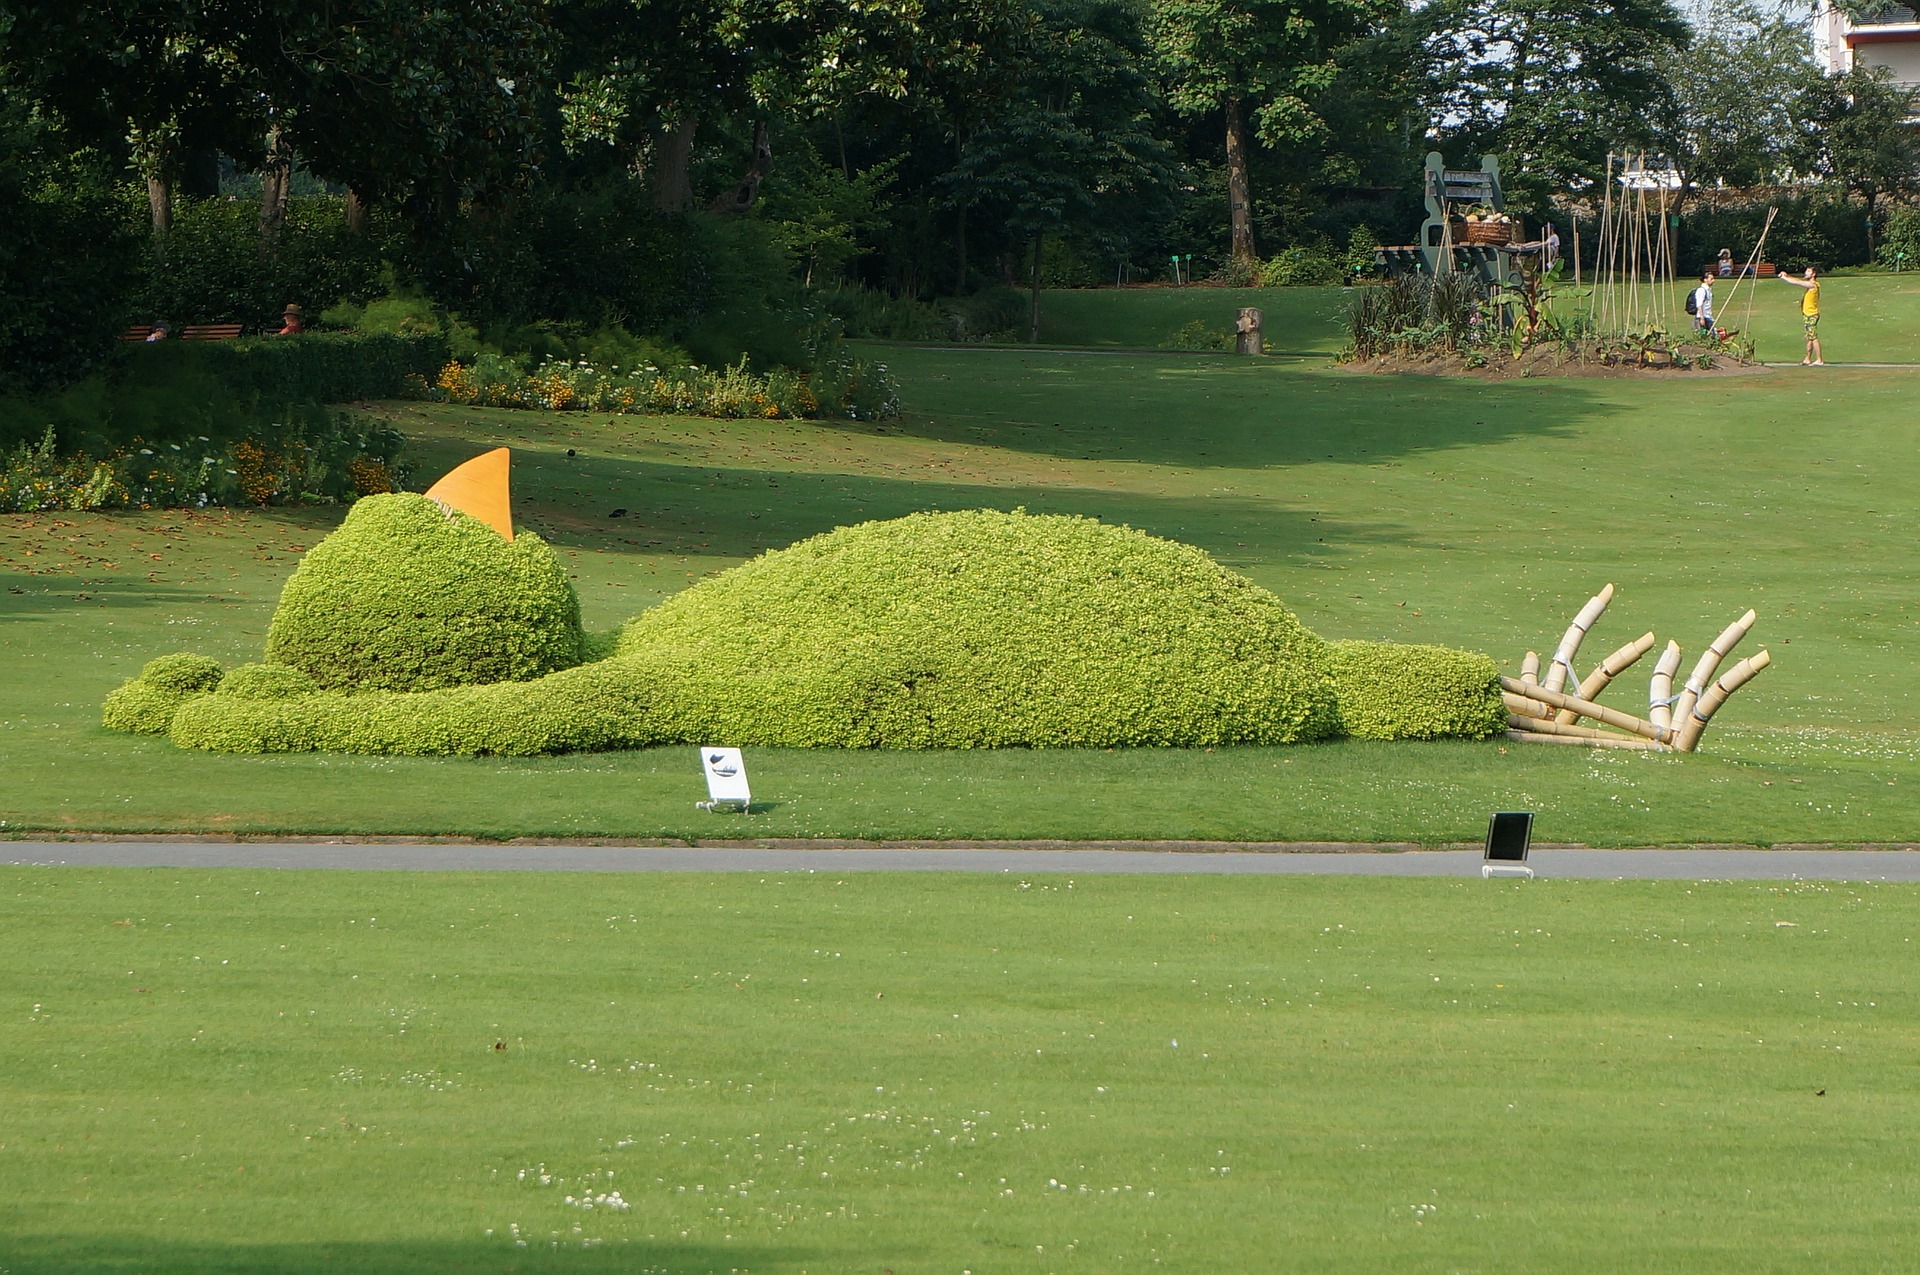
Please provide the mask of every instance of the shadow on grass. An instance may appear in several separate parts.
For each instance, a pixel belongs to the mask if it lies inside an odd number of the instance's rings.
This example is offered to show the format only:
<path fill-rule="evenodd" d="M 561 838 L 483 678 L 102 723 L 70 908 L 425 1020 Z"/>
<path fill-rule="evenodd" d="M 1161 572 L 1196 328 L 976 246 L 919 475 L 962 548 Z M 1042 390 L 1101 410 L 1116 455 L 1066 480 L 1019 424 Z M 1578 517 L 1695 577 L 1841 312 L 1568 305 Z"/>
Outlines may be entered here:
<path fill-rule="evenodd" d="M 850 474 L 703 467 L 599 456 L 560 461 L 551 451 L 524 450 L 517 462 L 518 518 L 555 545 L 604 548 L 616 553 L 735 558 L 752 556 L 840 526 L 922 512 L 1024 506 L 1029 512 L 1086 515 L 1199 546 L 1227 565 L 1242 566 L 1290 557 L 1333 558 L 1372 543 L 1402 543 L 1409 531 L 1396 523 L 1361 524 L 1259 498 L 1214 495 L 1178 497 L 1065 485 L 939 483 Z"/>
<path fill-rule="evenodd" d="M 344 1271 L 417 1275 L 434 1272 L 530 1272 L 551 1270 L 696 1275 L 745 1269 L 760 1271 L 818 1261 L 818 1253 L 728 1245 L 725 1249 L 690 1243 L 608 1242 L 583 1249 L 579 1238 L 558 1243 L 530 1238 L 525 1249 L 504 1238 L 481 1242 L 392 1242 L 228 1243 L 104 1238 L 94 1235 L 15 1236 L 0 1242 L 0 1269 L 15 1275 L 76 1275 L 100 1272 L 177 1272 L 183 1275 L 273 1272 L 277 1275 Z"/>
<path fill-rule="evenodd" d="M 907 351 L 898 358 L 908 410 L 903 429 L 914 436 L 1060 457 L 1203 468 L 1258 468 L 1323 462 L 1373 464 L 1436 451 L 1567 432 L 1615 408 L 1592 383 L 1560 379 L 1494 383 L 1465 378 L 1369 375 L 1294 364 L 1266 364 L 1228 358 L 1190 363 L 1115 357 L 1096 366 L 1039 350 L 1024 358 L 957 351 Z M 846 427 L 879 436 L 899 427 L 850 423 Z"/>
<path fill-rule="evenodd" d="M 28 619 L 70 611 L 76 606 L 87 605 L 110 608 L 142 608 L 162 606 L 229 604 L 233 600 L 210 595 L 204 590 L 177 587 L 109 573 L 90 572 L 84 577 L 62 574 L 38 575 L 0 571 L 0 615 L 9 620 Z"/>

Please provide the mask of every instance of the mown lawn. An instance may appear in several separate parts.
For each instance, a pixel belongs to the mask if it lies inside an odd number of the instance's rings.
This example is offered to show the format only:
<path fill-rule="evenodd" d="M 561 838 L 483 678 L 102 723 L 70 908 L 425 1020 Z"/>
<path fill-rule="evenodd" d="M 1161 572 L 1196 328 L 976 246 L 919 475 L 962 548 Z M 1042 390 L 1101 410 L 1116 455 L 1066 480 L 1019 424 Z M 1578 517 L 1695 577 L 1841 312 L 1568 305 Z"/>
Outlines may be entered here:
<path fill-rule="evenodd" d="M 926 509 L 990 506 L 1091 514 L 1197 544 L 1282 595 L 1321 634 L 1451 644 L 1490 652 L 1511 668 L 1527 648 L 1549 650 L 1579 603 L 1608 580 L 1620 588 L 1582 663 L 1650 628 L 1694 652 L 1750 604 L 1776 665 L 1727 708 L 1692 759 L 1488 745 L 1329 746 L 1210 753 L 756 754 L 749 763 L 766 808 L 743 820 L 697 814 L 698 778 L 683 751 L 513 761 L 205 756 L 99 729 L 100 698 L 153 654 L 192 648 L 235 663 L 257 657 L 278 587 L 338 510 L 17 516 L 0 523 L 0 818 L 7 833 L 64 829 L 464 833 L 478 835 L 1188 838 L 1440 841 L 1476 839 L 1492 807 L 1537 809 L 1541 839 L 1606 845 L 1689 842 L 1900 842 L 1920 837 L 1920 731 L 1915 731 L 1908 498 L 1920 476 L 1911 437 L 1914 372 L 1792 369 L 1717 379 L 1476 381 L 1354 376 L 1325 361 L 1048 352 L 887 350 L 905 385 L 910 415 L 890 425 L 601 417 L 393 405 L 386 409 L 416 440 L 424 479 L 489 445 L 512 444 L 521 519 L 556 541 L 574 567 L 590 626 L 610 628 L 702 575 L 839 524 Z M 1608 697 L 1633 706 L 1646 684 L 1633 674 Z"/>
<path fill-rule="evenodd" d="M 0 1268 L 11 1272 L 180 1271 L 1066 1272 L 1167 1271 L 1889 1271 L 1918 1265 L 1914 951 L 1915 891 L 1890 885 L 784 875 L 614 877 L 0 869 L 0 929 L 7 937 L 0 1045 Z"/>

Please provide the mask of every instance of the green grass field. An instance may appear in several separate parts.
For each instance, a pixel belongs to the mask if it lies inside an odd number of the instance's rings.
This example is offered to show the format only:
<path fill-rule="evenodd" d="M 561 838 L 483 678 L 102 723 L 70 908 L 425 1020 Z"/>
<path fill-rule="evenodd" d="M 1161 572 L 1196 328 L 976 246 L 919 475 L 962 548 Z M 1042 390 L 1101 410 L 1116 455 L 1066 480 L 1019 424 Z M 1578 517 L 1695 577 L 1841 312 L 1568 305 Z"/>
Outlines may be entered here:
<path fill-rule="evenodd" d="M 1168 288 L 1164 287 L 1043 292 L 1042 345 L 1154 349 L 1195 318 L 1228 331 L 1240 306 L 1262 307 L 1268 344 L 1276 352 L 1334 354 L 1349 344 L 1344 319 L 1352 290 L 1337 288 L 1264 289 Z M 1839 274 L 1823 279 L 1821 332 L 1824 354 L 1830 362 L 1920 362 L 1920 272 L 1897 274 Z M 1752 335 L 1762 361 L 1797 363 L 1805 353 L 1799 309 L 1801 293 L 1776 279 L 1716 284 L 1720 324 Z M 1694 282 L 1685 280 L 1674 289 L 1667 326 L 1677 333 L 1689 324 L 1683 303 Z M 1577 306 L 1585 291 L 1568 288 L 1561 309 Z"/>
<path fill-rule="evenodd" d="M 1479 381 L 1355 376 L 1324 362 L 999 351 L 889 351 L 907 389 L 909 417 L 891 425 L 600 417 L 394 406 L 430 477 L 485 446 L 512 444 L 522 520 L 560 543 L 577 576 L 589 625 L 609 628 L 701 575 L 838 524 L 929 508 L 1005 507 L 1092 514 L 1197 544 L 1277 592 L 1323 635 L 1446 643 L 1490 652 L 1512 668 L 1526 648 L 1549 650 L 1575 608 L 1607 580 L 1621 591 L 1584 658 L 1652 629 L 1694 652 L 1750 604 L 1777 666 L 1731 703 L 1692 759 L 1491 745 L 1342 745 L 1216 753 L 759 754 L 750 762 L 765 808 L 742 820 L 699 814 L 694 764 L 679 751 L 524 760 L 213 756 L 99 729 L 100 698 L 154 654 L 189 648 L 235 662 L 257 657 L 275 597 L 299 554 L 339 518 L 337 510 L 8 517 L 0 526 L 1 816 L 8 834 L 48 830 L 467 833 L 476 835 L 1187 838 L 1448 841 L 1476 839 L 1491 807 L 1536 808 L 1541 839 L 1606 845 L 1691 842 L 1900 842 L 1920 837 L 1920 732 L 1915 729 L 1906 497 L 1920 477 L 1911 435 L 1913 372 L 1790 369 L 1721 379 Z M 1633 677 L 1609 696 L 1631 706 L 1645 682 Z"/>
<path fill-rule="evenodd" d="M 1896 1271 L 1920 1264 L 1916 1201 L 1912 889 L 1886 886 L 1272 879 L 450 875 L 0 869 L 0 919 L 8 949 L 0 1042 L 0 1268 L 10 1272 L 187 1271 L 1063 1272 L 1068 1271 Z"/>

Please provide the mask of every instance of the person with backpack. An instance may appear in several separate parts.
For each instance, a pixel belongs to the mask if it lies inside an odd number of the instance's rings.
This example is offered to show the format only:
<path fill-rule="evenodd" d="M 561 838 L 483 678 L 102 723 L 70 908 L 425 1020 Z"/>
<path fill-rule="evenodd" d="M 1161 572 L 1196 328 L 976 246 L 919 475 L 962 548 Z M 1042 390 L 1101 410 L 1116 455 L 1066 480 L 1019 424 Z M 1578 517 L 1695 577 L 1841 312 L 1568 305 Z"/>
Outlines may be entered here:
<path fill-rule="evenodd" d="M 1700 285 L 1690 293 L 1685 304 L 1686 312 L 1693 317 L 1693 325 L 1697 332 L 1712 336 L 1714 330 L 1712 285 L 1716 276 L 1712 268 L 1702 271 Z"/>

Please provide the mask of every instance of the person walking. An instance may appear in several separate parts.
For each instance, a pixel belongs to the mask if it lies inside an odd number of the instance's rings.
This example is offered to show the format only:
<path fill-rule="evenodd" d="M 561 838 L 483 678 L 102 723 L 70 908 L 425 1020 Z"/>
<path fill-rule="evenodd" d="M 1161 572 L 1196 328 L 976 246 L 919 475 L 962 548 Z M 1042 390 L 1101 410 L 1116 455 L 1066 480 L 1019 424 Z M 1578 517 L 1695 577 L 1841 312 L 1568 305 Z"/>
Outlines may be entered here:
<path fill-rule="evenodd" d="M 1778 274 L 1778 278 L 1803 290 L 1801 306 L 1806 343 L 1803 365 L 1825 366 L 1817 333 L 1820 311 L 1819 301 L 1820 287 L 1816 270 L 1810 266 L 1804 272 L 1804 279 L 1797 279 L 1785 273 Z"/>
<path fill-rule="evenodd" d="M 1710 268 L 1703 271 L 1699 286 L 1691 293 L 1687 309 L 1693 317 L 1693 325 L 1699 333 L 1709 336 L 1714 334 L 1713 292 L 1712 286 L 1716 276 L 1715 271 Z"/>

